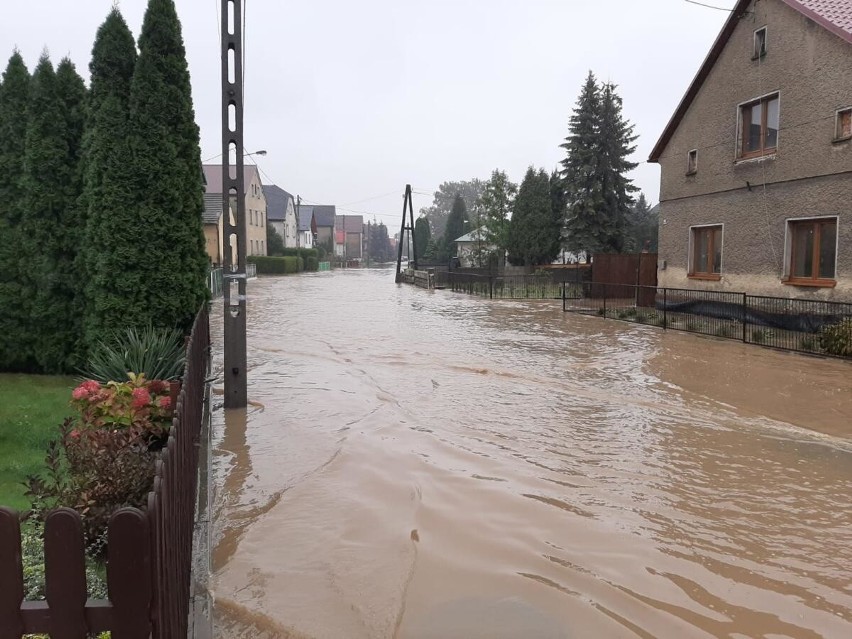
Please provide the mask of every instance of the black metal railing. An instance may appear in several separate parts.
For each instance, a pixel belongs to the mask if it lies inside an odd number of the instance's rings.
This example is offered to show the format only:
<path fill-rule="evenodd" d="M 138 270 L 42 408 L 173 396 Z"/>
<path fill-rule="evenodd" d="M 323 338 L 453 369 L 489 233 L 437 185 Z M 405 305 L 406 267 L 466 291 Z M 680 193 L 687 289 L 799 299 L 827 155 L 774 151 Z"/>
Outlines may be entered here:
<path fill-rule="evenodd" d="M 494 299 L 561 299 L 566 285 L 569 289 L 574 285 L 555 281 L 549 274 L 541 275 L 520 275 L 506 276 L 453 272 L 448 272 L 446 278 L 446 287 L 452 291 Z"/>
<path fill-rule="evenodd" d="M 714 291 L 614 284 L 591 283 L 566 287 L 563 296 L 563 311 L 593 315 L 725 338 L 782 349 L 845 358 L 852 358 L 852 304 L 848 303 L 749 295 L 741 292 Z"/>

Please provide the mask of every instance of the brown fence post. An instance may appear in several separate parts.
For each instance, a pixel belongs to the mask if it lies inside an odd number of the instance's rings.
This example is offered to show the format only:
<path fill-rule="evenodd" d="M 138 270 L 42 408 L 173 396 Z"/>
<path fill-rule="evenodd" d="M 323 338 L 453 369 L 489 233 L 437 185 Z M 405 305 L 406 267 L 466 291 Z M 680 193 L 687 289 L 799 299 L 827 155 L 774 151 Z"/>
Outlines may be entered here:
<path fill-rule="evenodd" d="M 109 559 L 107 567 L 109 598 L 114 610 L 111 634 L 112 639 L 146 639 L 151 635 L 150 607 L 152 600 L 150 542 L 147 517 L 140 511 L 133 508 L 125 508 L 116 512 L 111 518 L 108 530 L 108 547 Z"/>
<path fill-rule="evenodd" d="M 744 292 L 742 295 L 742 341 L 747 344 L 747 294 Z"/>
<path fill-rule="evenodd" d="M 663 326 L 664 330 L 667 329 L 668 322 L 667 321 L 667 289 L 663 287 L 663 296 L 664 300 L 663 311 Z"/>
<path fill-rule="evenodd" d="M 50 613 L 49 632 L 51 639 L 86 639 L 88 632 L 85 613 L 87 594 L 85 568 L 84 543 L 81 519 L 78 513 L 72 509 L 63 507 L 53 511 L 48 515 L 45 525 L 45 565 L 46 597 Z"/>
<path fill-rule="evenodd" d="M 19 639 L 24 632 L 24 626 L 20 614 L 21 603 L 24 598 L 20 527 L 19 515 L 11 509 L 0 507 L 0 639 Z"/>

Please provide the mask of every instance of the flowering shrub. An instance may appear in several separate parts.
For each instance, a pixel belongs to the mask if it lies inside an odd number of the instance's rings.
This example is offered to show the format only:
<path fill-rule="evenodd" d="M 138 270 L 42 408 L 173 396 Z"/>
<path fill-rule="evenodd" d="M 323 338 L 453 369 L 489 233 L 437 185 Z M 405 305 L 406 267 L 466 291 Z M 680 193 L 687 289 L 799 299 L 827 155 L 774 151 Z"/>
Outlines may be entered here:
<path fill-rule="evenodd" d="M 71 405 L 80 412 L 80 428 L 91 429 L 140 427 L 149 430 L 167 430 L 172 411 L 169 382 L 157 380 L 147 381 L 144 376 L 130 373 L 126 382 L 110 382 L 104 385 L 92 380 L 84 381 L 72 391 Z"/>

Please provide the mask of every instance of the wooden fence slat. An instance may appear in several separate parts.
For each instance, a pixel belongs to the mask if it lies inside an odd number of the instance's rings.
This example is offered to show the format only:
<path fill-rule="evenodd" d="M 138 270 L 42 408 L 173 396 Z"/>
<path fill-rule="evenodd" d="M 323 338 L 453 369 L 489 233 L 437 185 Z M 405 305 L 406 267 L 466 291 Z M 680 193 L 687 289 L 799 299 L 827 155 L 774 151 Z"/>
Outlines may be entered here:
<path fill-rule="evenodd" d="M 112 639 L 147 639 L 151 631 L 149 612 L 152 596 L 150 543 L 147 518 L 142 512 L 134 508 L 125 508 L 116 512 L 111 518 L 108 530 L 108 558 L 107 573 L 110 601 L 113 607 Z"/>
<path fill-rule="evenodd" d="M 85 611 L 87 596 L 85 571 L 84 538 L 80 516 L 76 511 L 63 507 L 53 511 L 48 515 L 45 525 L 45 564 L 46 596 L 50 612 L 50 639 L 86 639 L 88 630 L 86 622 Z"/>
<path fill-rule="evenodd" d="M 24 630 L 23 622 L 20 615 L 20 607 L 24 597 L 23 582 L 23 573 L 21 549 L 20 521 L 17 513 L 10 509 L 0 507 L 0 622 L 0 639 L 19 639 Z"/>

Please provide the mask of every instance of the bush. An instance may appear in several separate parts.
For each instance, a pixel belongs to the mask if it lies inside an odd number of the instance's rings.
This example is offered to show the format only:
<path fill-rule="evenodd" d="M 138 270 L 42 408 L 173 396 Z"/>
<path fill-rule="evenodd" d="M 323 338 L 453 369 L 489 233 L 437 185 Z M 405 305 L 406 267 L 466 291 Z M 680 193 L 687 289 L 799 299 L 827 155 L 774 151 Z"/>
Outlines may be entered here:
<path fill-rule="evenodd" d="M 828 354 L 846 357 L 852 356 L 852 318 L 845 318 L 842 321 L 822 327 L 819 334 L 819 343 L 823 350 Z"/>
<path fill-rule="evenodd" d="M 99 341 L 90 353 L 87 366 L 82 372 L 86 378 L 104 383 L 112 381 L 125 381 L 129 373 L 143 375 L 149 379 L 164 380 L 176 380 L 182 375 L 185 361 L 184 336 L 180 330 L 155 328 L 150 325 L 140 330 L 132 328 L 110 334 L 106 339 Z"/>
<path fill-rule="evenodd" d="M 325 259 L 327 255 L 326 249 L 324 247 L 320 246 L 316 249 L 317 253 L 317 257 L 318 261 L 325 261 Z"/>
<path fill-rule="evenodd" d="M 301 258 L 294 256 L 275 257 L 267 256 L 248 256 L 247 262 L 256 264 L 258 275 L 268 275 L 296 273 L 300 271 L 300 262 Z"/>
<path fill-rule="evenodd" d="M 315 257 L 307 257 L 305 263 L 305 271 L 317 271 L 319 267 L 319 260 Z"/>

